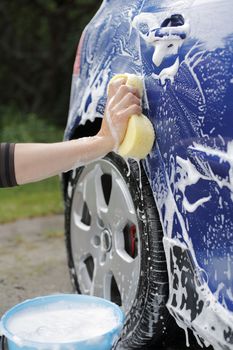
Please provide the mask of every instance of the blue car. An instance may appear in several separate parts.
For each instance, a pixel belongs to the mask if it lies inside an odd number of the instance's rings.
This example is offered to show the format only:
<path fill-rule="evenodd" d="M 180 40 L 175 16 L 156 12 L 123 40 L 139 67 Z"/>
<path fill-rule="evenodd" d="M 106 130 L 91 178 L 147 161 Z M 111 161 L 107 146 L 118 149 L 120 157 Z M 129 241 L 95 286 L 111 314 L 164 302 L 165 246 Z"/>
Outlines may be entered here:
<path fill-rule="evenodd" d="M 233 350 L 233 20 L 233 0 L 157 0 L 105 0 L 97 13 L 85 29 L 79 44 L 74 69 L 69 114 L 65 135 L 66 140 L 91 136 L 99 131 L 106 101 L 108 83 L 115 74 L 128 73 L 143 77 L 144 90 L 143 101 L 143 112 L 153 124 L 156 138 L 152 151 L 145 160 L 124 159 L 114 152 L 104 158 L 76 169 L 63 175 L 65 199 L 66 240 L 69 266 L 73 283 L 77 292 L 107 298 L 121 306 L 126 316 L 125 325 L 117 346 L 121 349 L 138 349 L 163 339 L 174 320 L 188 334 L 188 329 L 192 330 L 199 344 L 211 345 L 216 349 Z"/>

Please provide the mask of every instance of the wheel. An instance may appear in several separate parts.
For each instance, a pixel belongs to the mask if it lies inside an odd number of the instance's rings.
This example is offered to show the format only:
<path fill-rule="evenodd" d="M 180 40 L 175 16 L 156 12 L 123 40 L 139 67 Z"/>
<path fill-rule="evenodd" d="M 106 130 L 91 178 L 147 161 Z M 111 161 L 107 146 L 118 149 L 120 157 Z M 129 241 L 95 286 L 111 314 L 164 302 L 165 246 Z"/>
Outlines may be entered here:
<path fill-rule="evenodd" d="M 165 255 L 162 242 L 163 234 L 150 185 L 143 169 L 141 166 L 141 180 L 138 162 L 130 161 L 130 170 L 125 161 L 117 155 L 111 153 L 104 158 L 74 171 L 68 182 L 66 205 L 66 242 L 68 254 L 68 261 L 73 283 L 77 292 L 106 298 L 120 305 L 126 314 L 126 320 L 120 341 L 120 348 L 140 348 L 144 345 L 159 339 L 165 331 L 167 321 L 169 317 L 166 307 L 166 302 L 168 294 L 168 280 Z"/>

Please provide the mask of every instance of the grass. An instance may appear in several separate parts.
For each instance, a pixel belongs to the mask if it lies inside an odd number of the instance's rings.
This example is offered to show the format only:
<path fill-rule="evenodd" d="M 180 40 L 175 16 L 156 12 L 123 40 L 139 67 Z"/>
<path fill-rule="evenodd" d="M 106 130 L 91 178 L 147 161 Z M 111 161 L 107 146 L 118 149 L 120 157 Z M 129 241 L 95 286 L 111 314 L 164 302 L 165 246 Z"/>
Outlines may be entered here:
<path fill-rule="evenodd" d="M 30 217 L 45 216 L 53 214 L 58 214 L 63 212 L 62 194 L 61 193 L 59 178 L 57 176 L 52 178 L 35 183 L 23 185 L 18 187 L 10 188 L 4 188 L 0 189 L 0 198 L 1 202 L 0 211 L 0 223 L 4 223 Z"/>
<path fill-rule="evenodd" d="M 62 199 L 60 185 L 58 176 L 49 179 L 35 183 L 25 185 L 13 188 L 0 189 L 0 223 L 4 223 L 24 218 L 50 215 L 53 214 L 62 213 L 63 209 Z M 0 142 L 54 142 L 61 141 L 63 136 L 63 130 L 57 126 L 52 124 L 48 121 L 32 113 L 25 114 L 11 106 L 6 107 L 0 106 Z"/>
<path fill-rule="evenodd" d="M 45 239 L 54 239 L 58 238 L 58 239 L 62 238 L 63 240 L 64 236 L 64 232 L 59 230 L 55 230 L 49 229 L 51 230 L 45 230 L 42 234 Z"/>

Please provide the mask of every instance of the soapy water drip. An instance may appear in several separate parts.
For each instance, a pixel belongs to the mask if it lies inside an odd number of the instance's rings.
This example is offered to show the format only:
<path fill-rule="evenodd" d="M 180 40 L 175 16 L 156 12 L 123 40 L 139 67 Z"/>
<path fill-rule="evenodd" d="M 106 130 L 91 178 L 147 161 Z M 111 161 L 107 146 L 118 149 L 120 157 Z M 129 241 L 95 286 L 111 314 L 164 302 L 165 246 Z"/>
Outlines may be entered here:
<path fill-rule="evenodd" d="M 194 68 L 203 60 L 203 56 L 206 52 L 205 50 L 197 52 L 192 56 L 191 57 L 192 52 L 200 46 L 201 45 L 197 42 L 196 42 L 186 55 L 184 61 L 180 64 L 184 64 L 185 63 L 188 67 L 193 77 L 194 81 L 195 81 L 200 92 L 202 97 L 202 100 L 203 104 L 206 104 L 206 99 L 203 92 L 201 85 L 196 73 L 194 72 Z"/>
<path fill-rule="evenodd" d="M 162 86 L 166 87 L 166 81 L 169 80 L 171 81 L 171 85 L 174 81 L 175 75 L 177 74 L 179 67 L 179 58 L 177 57 L 173 65 L 163 69 L 159 74 L 152 73 L 152 76 L 153 78 L 161 81 Z"/>
<path fill-rule="evenodd" d="M 137 164 L 138 168 L 138 172 L 139 186 L 140 191 L 141 195 L 141 199 L 143 199 L 142 188 L 142 180 L 141 167 L 140 160 L 136 158 L 134 158 L 134 159 Z"/>
<path fill-rule="evenodd" d="M 127 170 L 127 175 L 125 176 L 130 177 L 131 172 L 130 163 L 128 158 L 125 158 L 125 162 L 127 166 L 128 172 Z"/>

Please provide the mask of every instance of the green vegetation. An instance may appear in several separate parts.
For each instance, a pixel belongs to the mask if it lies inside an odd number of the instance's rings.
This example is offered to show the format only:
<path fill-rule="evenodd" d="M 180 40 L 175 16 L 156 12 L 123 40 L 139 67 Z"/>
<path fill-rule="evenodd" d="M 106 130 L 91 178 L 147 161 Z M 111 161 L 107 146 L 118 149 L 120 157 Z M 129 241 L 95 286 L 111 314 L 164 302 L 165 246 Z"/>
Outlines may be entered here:
<path fill-rule="evenodd" d="M 0 110 L 0 142 L 57 142 L 62 140 L 63 136 L 63 129 L 51 124 L 52 123 L 39 118 L 33 113 L 24 114 L 15 108 L 9 107 L 3 108 L 3 106 Z"/>
<path fill-rule="evenodd" d="M 46 215 L 62 213 L 63 209 L 62 198 L 60 186 L 59 179 L 58 177 L 55 177 L 39 182 L 25 185 L 13 188 L 0 189 L 0 199 L 1 203 L 0 208 L 0 223 L 4 223 L 15 220 L 28 217 L 44 216 Z"/>
<path fill-rule="evenodd" d="M 48 239 L 57 239 L 55 238 L 59 239 L 64 238 L 64 232 L 59 230 L 55 230 L 49 229 L 51 230 L 47 230 L 43 232 L 42 233 L 43 237 L 47 240 Z"/>
<path fill-rule="evenodd" d="M 53 214 L 62 213 L 63 209 L 62 198 L 59 177 L 54 177 L 49 179 L 35 183 L 25 185 L 13 188 L 0 189 L 0 199 L 1 203 L 0 208 L 0 223 L 4 223 L 22 218 L 48 215 Z M 40 119 L 33 114 L 29 114 L 24 116 L 18 111 L 9 108 L 0 110 L 1 129 L 0 127 L 0 138 L 1 142 L 54 142 L 62 140 L 63 130 Z"/>
<path fill-rule="evenodd" d="M 84 28 L 96 12 L 103 0 L 27 0 L 19 2 L 18 0 L 0 0 L 0 50 L 1 54 L 0 75 L 1 92 L 0 97 L 0 142 L 54 142 L 62 140 L 64 127 L 67 119 L 72 72 L 78 41 Z M 0 222 L 5 222 L 21 218 L 62 212 L 62 203 L 60 187 L 58 178 L 53 178 L 48 180 L 11 189 L 0 189 Z"/>
<path fill-rule="evenodd" d="M 0 0 L 0 7 L 0 61 L 0 84 L 1 88 L 0 101 L 0 106 L 14 106 L 25 114 L 31 112 L 58 125 L 64 125 L 67 118 L 73 64 L 79 39 L 83 29 L 94 15 L 102 2 L 102 0 L 26 0 L 22 1 L 16 0 Z"/>

